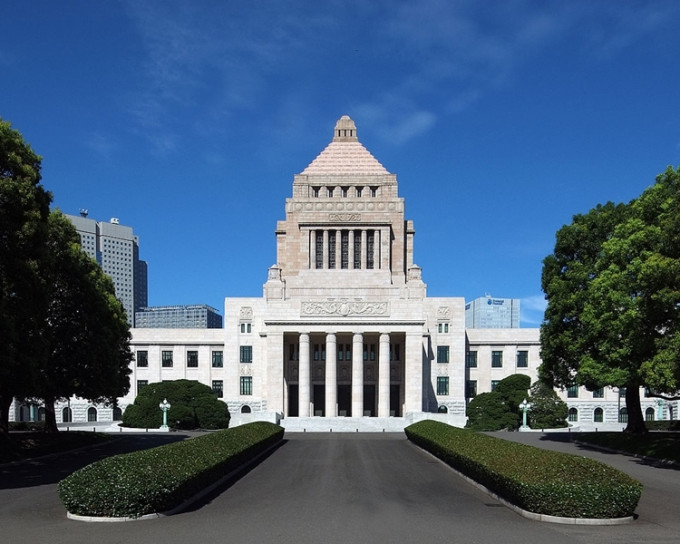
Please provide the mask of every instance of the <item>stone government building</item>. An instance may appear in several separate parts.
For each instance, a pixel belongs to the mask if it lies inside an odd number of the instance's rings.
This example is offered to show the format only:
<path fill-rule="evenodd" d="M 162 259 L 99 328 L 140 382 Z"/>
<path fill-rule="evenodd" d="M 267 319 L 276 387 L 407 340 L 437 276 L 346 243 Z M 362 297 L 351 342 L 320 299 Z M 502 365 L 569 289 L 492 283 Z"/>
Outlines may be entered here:
<path fill-rule="evenodd" d="M 405 217 L 404 199 L 399 197 L 397 179 L 358 141 L 356 125 L 345 115 L 335 125 L 332 141 L 293 181 L 292 196 L 285 201 L 285 219 L 276 224 L 277 263 L 269 268 L 262 298 L 225 298 L 224 329 L 132 329 L 132 348 L 135 354 L 130 393 L 117 404 L 123 410 L 146 384 L 163 380 L 194 379 L 210 386 L 230 407 L 233 425 L 258 418 L 278 422 L 290 430 L 397 430 L 421 418 L 435 418 L 463 427 L 466 403 L 477 394 L 492 390 L 497 382 L 513 373 L 525 373 L 535 381 L 541 361 L 538 328 L 465 329 L 465 299 L 457 297 L 428 297 L 420 268 L 414 260 L 414 224 Z M 575 388 L 560 393 L 569 406 L 572 425 L 603 426 L 625 420 L 625 406 L 616 389 L 593 392 Z M 56 410 L 63 421 L 114 420 L 120 413 L 74 398 Z M 669 418 L 674 407 L 643 398 L 643 411 L 649 419 Z"/>

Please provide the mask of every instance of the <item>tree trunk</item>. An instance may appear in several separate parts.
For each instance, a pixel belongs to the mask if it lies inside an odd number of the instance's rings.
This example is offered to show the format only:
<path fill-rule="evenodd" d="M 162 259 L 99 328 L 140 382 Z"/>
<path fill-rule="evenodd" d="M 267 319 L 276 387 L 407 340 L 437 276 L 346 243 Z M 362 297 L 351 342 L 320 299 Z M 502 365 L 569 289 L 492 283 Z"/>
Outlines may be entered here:
<path fill-rule="evenodd" d="M 13 398 L 13 397 L 6 395 L 0 394 L 0 435 L 7 435 L 9 431 L 9 411 Z"/>
<path fill-rule="evenodd" d="M 55 433 L 59 431 L 56 421 L 56 416 L 55 412 L 54 399 L 44 399 L 45 415 L 45 424 L 44 431 L 47 433 Z"/>
<path fill-rule="evenodd" d="M 647 432 L 647 430 L 642 413 L 640 399 L 639 387 L 636 383 L 635 385 L 629 385 L 626 389 L 626 405 L 628 417 L 628 423 L 625 432 L 641 434 Z"/>

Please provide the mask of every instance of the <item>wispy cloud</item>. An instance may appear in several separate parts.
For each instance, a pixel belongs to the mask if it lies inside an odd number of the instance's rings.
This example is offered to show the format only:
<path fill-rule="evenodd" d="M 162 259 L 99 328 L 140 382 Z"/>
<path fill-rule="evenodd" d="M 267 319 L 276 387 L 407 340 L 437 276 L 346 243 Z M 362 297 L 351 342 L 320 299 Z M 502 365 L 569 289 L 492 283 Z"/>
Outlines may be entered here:
<path fill-rule="evenodd" d="M 562 39 L 575 40 L 585 55 L 613 55 L 641 40 L 669 21 L 669 10 L 677 12 L 674 2 L 651 6 L 647 3 L 535 2 L 520 0 L 490 4 L 456 0 L 390 1 L 337 0 L 323 3 L 304 1 L 294 4 L 264 1 L 255 3 L 217 2 L 197 3 L 148 0 L 142 3 L 129 0 L 125 5 L 143 44 L 142 73 L 130 110 L 141 131 L 167 151 L 179 142 L 186 127 L 173 125 L 172 109 L 183 108 L 193 113 L 199 125 L 221 127 L 235 112 L 259 113 L 263 108 L 276 117 L 305 108 L 355 104 L 380 137 L 398 146 L 434 127 L 441 119 L 463 111 L 500 86 L 509 85 L 522 66 Z"/>
<path fill-rule="evenodd" d="M 531 295 L 520 299 L 520 320 L 523 326 L 538 326 L 542 323 L 544 314 L 547 304 L 544 295 Z"/>

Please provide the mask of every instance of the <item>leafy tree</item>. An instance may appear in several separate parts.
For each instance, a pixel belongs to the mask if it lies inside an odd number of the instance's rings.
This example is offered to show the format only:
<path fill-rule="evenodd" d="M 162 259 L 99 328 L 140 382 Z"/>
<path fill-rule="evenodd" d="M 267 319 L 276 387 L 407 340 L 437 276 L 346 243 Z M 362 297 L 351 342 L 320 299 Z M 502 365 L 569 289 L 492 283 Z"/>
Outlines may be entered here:
<path fill-rule="evenodd" d="M 528 376 L 520 374 L 516 374 L 507 377 L 499 382 L 493 392 L 479 394 L 468 404 L 466 412 L 468 419 L 465 427 L 479 431 L 495 431 L 505 429 L 513 429 L 519 427 L 519 405 L 526 397 L 531 382 Z"/>
<path fill-rule="evenodd" d="M 138 394 L 133 404 L 128 406 L 123 415 L 123 425 L 127 427 L 148 428 L 158 428 L 162 423 L 162 413 L 158 406 L 165 398 L 172 405 L 168 413 L 168 425 L 183 429 L 191 429 L 198 428 L 211 429 L 228 428 L 230 417 L 227 405 L 216 397 L 211 388 L 196 381 L 188 380 L 175 380 L 148 384 Z"/>
<path fill-rule="evenodd" d="M 677 335 L 680 321 L 680 171 L 669 168 L 638 198 L 627 204 L 598 206 L 584 216 L 575 216 L 573 223 L 558 230 L 555 251 L 544 260 L 542 284 L 548 303 L 541 335 L 543 365 L 540 376 L 547 383 L 563 387 L 578 383 L 592 389 L 607 386 L 625 388 L 629 433 L 646 431 L 640 404 L 639 387 L 647 387 L 661 395 L 672 395 L 680 387 L 680 340 Z"/>
<path fill-rule="evenodd" d="M 38 264 L 43 254 L 51 196 L 41 185 L 41 159 L 23 139 L 20 133 L 11 128 L 11 124 L 0 119 L 0 433 L 7 433 L 9 410 L 13 397 L 26 391 L 34 376 L 31 364 L 33 356 L 40 345 L 35 335 L 45 302 L 38 270 Z"/>
<path fill-rule="evenodd" d="M 561 400 L 553 388 L 537 380 L 531 388 L 529 400 L 531 404 L 531 408 L 528 413 L 529 425 L 533 429 L 560 428 L 567 427 L 568 407 L 566 403 Z"/>
<path fill-rule="evenodd" d="M 33 363 L 38 370 L 30 390 L 31 396 L 43 399 L 46 410 L 46 431 L 57 431 L 54 409 L 54 401 L 75 395 L 97 402 L 113 402 L 129 390 L 130 361 L 132 357 L 129 345 L 130 336 L 129 327 L 122 304 L 116 297 L 113 283 L 97 263 L 82 250 L 79 236 L 70 221 L 60 211 L 53 211 L 49 218 L 47 251 L 40 268 L 48 303 L 45 317 L 39 331 L 42 352 Z"/>

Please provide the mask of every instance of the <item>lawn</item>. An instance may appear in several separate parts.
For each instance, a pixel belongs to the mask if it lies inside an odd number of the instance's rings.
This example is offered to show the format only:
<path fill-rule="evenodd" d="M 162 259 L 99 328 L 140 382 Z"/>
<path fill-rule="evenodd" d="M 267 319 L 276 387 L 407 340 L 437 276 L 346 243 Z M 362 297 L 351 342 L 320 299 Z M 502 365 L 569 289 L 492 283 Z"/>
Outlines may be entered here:
<path fill-rule="evenodd" d="M 112 436 L 101 433 L 77 431 L 61 431 L 57 433 L 31 432 L 10 432 L 7 437 L 0 437 L 0 463 L 15 461 L 66 451 L 110 440 Z"/>
<path fill-rule="evenodd" d="M 617 432 L 580 433 L 575 437 L 578 441 L 632 454 L 680 463 L 680 432 L 658 432 L 654 431 L 641 435 Z"/>

